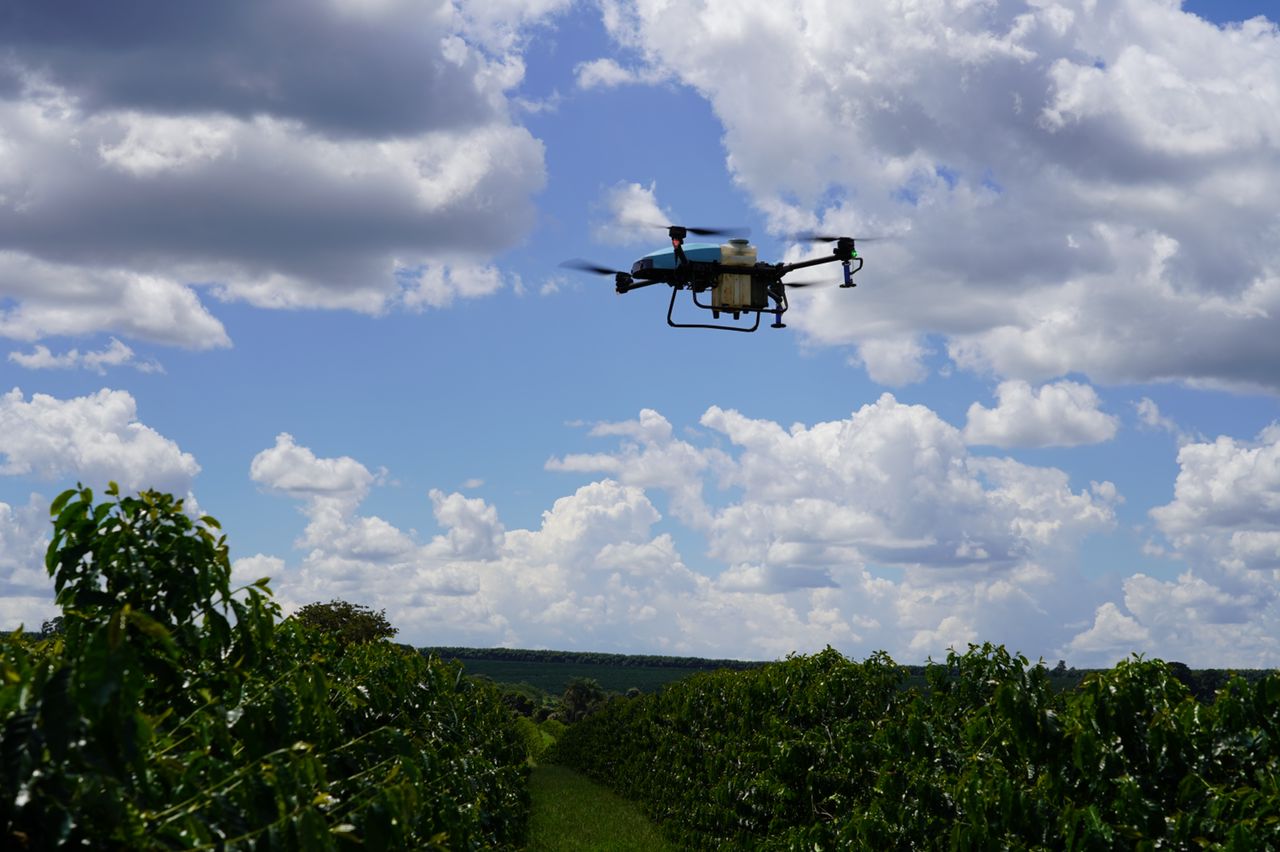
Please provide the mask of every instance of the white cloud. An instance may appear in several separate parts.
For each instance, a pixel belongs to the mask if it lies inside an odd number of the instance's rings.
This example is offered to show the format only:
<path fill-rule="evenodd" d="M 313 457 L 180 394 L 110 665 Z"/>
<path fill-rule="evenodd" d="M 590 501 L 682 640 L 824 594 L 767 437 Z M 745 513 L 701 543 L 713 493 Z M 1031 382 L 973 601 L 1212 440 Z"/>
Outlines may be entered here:
<path fill-rule="evenodd" d="M 1035 391 L 1027 382 L 1012 380 L 1001 383 L 996 390 L 997 406 L 991 410 L 976 402 L 969 407 L 964 435 L 967 443 L 1011 447 L 1074 446 L 1104 442 L 1114 438 L 1118 428 L 1118 419 L 1099 410 L 1100 400 L 1091 386 L 1065 381 L 1044 385 Z"/>
<path fill-rule="evenodd" d="M 793 564 L 826 565 L 856 560 L 885 565 L 955 569 L 1008 570 L 1041 549 L 1066 546 L 1091 530 L 1104 529 L 1114 521 L 1110 507 L 1091 494 L 1072 492 L 1063 471 L 1025 466 L 1012 460 L 969 457 L 959 431 L 924 406 L 901 405 L 889 393 L 841 421 L 784 428 L 712 406 L 702 417 L 702 425 L 725 435 L 740 451 L 720 473 L 722 484 L 742 489 L 743 499 L 716 515 L 710 553 L 729 562 L 784 560 Z"/>
<path fill-rule="evenodd" d="M 722 461 L 722 455 L 713 451 L 699 450 L 686 441 L 673 440 L 672 425 L 659 413 L 651 409 L 644 409 L 637 420 L 595 424 L 588 434 L 597 437 L 620 437 L 626 439 L 619 452 L 612 454 L 572 454 L 548 460 L 547 470 L 587 473 L 606 473 L 625 484 L 664 490 L 670 497 L 672 511 L 688 524 L 701 529 L 710 523 L 710 511 L 702 497 L 703 477 L 708 466 Z"/>
<path fill-rule="evenodd" d="M 230 344 L 222 323 L 204 308 L 194 290 L 167 276 L 141 273 L 121 268 L 86 267 L 79 264 L 42 260 L 21 252 L 0 250 L 0 292 L 17 301 L 12 307 L 0 310 L 0 336 L 31 342 L 50 335 L 82 335 L 105 329 L 153 342 L 199 349 L 224 347 Z"/>
<path fill-rule="evenodd" d="M 33 492 L 25 506 L 0 502 L 0 630 L 10 632 L 21 626 L 28 630 L 38 630 L 43 622 L 60 614 L 54 603 L 53 582 L 45 569 L 44 556 L 50 540 L 49 503 L 43 495 Z"/>
<path fill-rule="evenodd" d="M 420 309 L 424 307 L 441 308 L 449 306 L 457 298 L 478 298 L 490 295 L 503 287 L 502 275 L 496 267 L 461 264 L 437 264 L 427 266 L 418 271 L 410 285 L 405 288 L 403 295 L 404 304 L 408 307 Z M 515 287 L 519 286 L 519 277 L 514 275 Z"/>
<path fill-rule="evenodd" d="M 588 90 L 600 88 L 609 89 L 625 85 L 644 84 L 651 84 L 661 81 L 664 76 L 661 72 L 651 68 L 624 68 L 612 59 L 606 57 L 579 63 L 574 69 L 576 85 L 581 89 Z"/>
<path fill-rule="evenodd" d="M 43 345 L 36 345 L 31 353 L 13 352 L 9 353 L 9 360 L 27 369 L 71 369 L 80 367 L 104 376 L 106 367 L 130 366 L 139 371 L 147 373 L 163 372 L 163 367 L 154 360 L 137 360 L 132 348 L 113 337 L 107 347 L 101 350 L 81 353 L 78 349 L 72 349 L 60 355 L 54 355 L 50 349 Z"/>
<path fill-rule="evenodd" d="M 1170 504 L 1152 510 L 1151 515 L 1166 534 L 1175 538 L 1200 536 L 1207 533 L 1218 534 L 1235 530 L 1280 530 L 1280 431 L 1273 427 L 1262 432 L 1255 441 L 1240 441 L 1223 435 L 1211 442 L 1186 444 L 1178 452 L 1179 471 L 1175 485 L 1175 498 Z"/>
<path fill-rule="evenodd" d="M 124 492 L 152 488 L 177 494 L 187 494 L 200 467 L 192 455 L 181 450 L 178 445 L 138 420 L 136 401 L 127 391 L 103 389 L 94 394 L 62 400 L 38 392 L 27 402 L 22 391 L 16 388 L 0 397 L 0 453 L 4 456 L 0 474 L 36 477 L 49 480 L 77 479 L 100 488 L 109 480 L 117 481 Z"/>
<path fill-rule="evenodd" d="M 970 637 L 994 638 L 1033 652 L 1066 643 L 1074 623 L 1097 606 L 1070 569 L 1080 540 L 1113 524 L 1114 489 L 1100 482 L 1092 491 L 1074 492 L 1062 471 L 969 456 L 959 431 L 922 406 L 903 406 L 887 395 L 840 421 L 789 428 L 713 407 L 702 418 L 703 431 L 678 439 L 670 421 L 652 409 L 633 420 L 592 425 L 590 436 L 618 442 L 610 451 L 551 458 L 547 468 L 568 473 L 609 474 L 555 501 L 536 529 L 507 529 L 494 506 L 480 499 L 433 490 L 429 498 L 440 532 L 424 543 L 377 518 L 360 514 L 358 503 L 369 483 L 367 468 L 351 458 L 324 459 L 284 438 L 258 457 L 290 462 L 270 467 L 295 471 L 299 482 L 285 488 L 255 460 L 255 479 L 303 501 L 308 526 L 297 542 L 303 556 L 283 569 L 276 585 L 290 606 L 340 596 L 386 610 L 409 642 L 452 644 L 507 644 L 767 657 L 834 644 L 857 654 L 883 647 L 905 659 L 920 659 Z M 672 521 L 706 538 L 710 575 L 689 568 L 671 536 L 654 528 L 663 520 L 651 494 L 665 496 Z M 324 492 L 349 499 L 319 499 L 316 481 L 332 483 Z M 703 494 L 710 483 L 720 487 L 715 498 Z"/>
<path fill-rule="evenodd" d="M 250 476 L 253 481 L 270 489 L 301 499 L 332 499 L 343 505 L 354 505 L 364 499 L 375 480 L 374 475 L 363 465 L 351 457 L 319 458 L 307 447 L 297 446 L 291 434 L 281 433 L 276 436 L 275 445 L 257 454 L 250 464 Z"/>
<path fill-rule="evenodd" d="M 875 338 L 862 341 L 858 346 L 858 358 L 854 361 L 865 367 L 870 378 L 877 383 L 897 387 L 922 381 L 929 375 L 923 359 L 930 353 L 916 337 L 901 337 L 897 338 Z"/>
<path fill-rule="evenodd" d="M 1262 431 L 1253 442 L 1222 436 L 1212 442 L 1183 443 L 1178 454 L 1179 469 L 1172 502 L 1149 513 L 1174 550 L 1149 542 L 1145 548 L 1150 554 L 1178 559 L 1189 567 L 1171 581 L 1138 573 L 1123 582 L 1123 601 L 1127 615 L 1114 606 L 1107 613 L 1100 611 L 1093 627 L 1073 639 L 1067 650 L 1143 651 L 1194 665 L 1268 667 L 1280 658 L 1280 525 L 1280 430 L 1273 426 Z M 1126 649 L 1105 645 L 1099 637 L 1113 634 L 1134 645 Z"/>
<path fill-rule="evenodd" d="M 1161 413 L 1157 404 L 1148 397 L 1142 397 L 1135 405 L 1135 409 L 1142 424 L 1148 428 L 1176 434 L 1180 431 L 1175 422 Z"/>
<path fill-rule="evenodd" d="M 251 584 L 263 578 L 270 578 L 274 580 L 282 575 L 284 568 L 284 562 L 281 558 L 260 554 L 256 554 L 252 556 L 236 558 L 232 562 L 232 568 L 231 581 L 233 589 L 242 586 Z"/>
<path fill-rule="evenodd" d="M 439 524 L 448 528 L 448 533 L 433 539 L 432 548 L 449 558 L 462 559 L 490 559 L 495 557 L 501 546 L 504 529 L 498 518 L 496 509 L 477 498 L 467 498 L 457 493 L 447 495 L 434 488 L 429 495 L 433 505 L 433 512 Z"/>
<path fill-rule="evenodd" d="M 190 488 L 200 468 L 194 457 L 138 419 L 136 401 L 127 391 L 103 389 L 94 394 L 62 400 L 45 394 L 34 394 L 29 401 L 17 388 L 0 396 L 0 476 L 29 477 L 56 482 L 59 490 L 80 482 L 100 492 L 114 479 L 125 493 L 152 488 L 184 496 L 186 510 L 196 515 L 199 510 Z M 0 502 L 0 629 L 14 630 L 20 623 L 28 629 L 38 629 L 41 622 L 58 614 L 54 601 L 53 585 L 43 562 L 49 539 L 49 500 L 34 492 L 24 507 Z"/>
<path fill-rule="evenodd" d="M 1036 4 L 917 1 L 905 15 L 897 3 L 761 2 L 736 3 L 730 27 L 719 4 L 696 2 L 682 7 L 677 28 L 661 3 L 611 3 L 604 20 L 620 46 L 642 53 L 644 64 L 704 94 L 724 128 L 727 167 L 779 232 L 813 225 L 826 232 L 894 236 L 862 250 L 867 262 L 858 291 L 820 291 L 794 305 L 794 323 L 818 343 L 858 345 L 863 361 L 886 382 L 899 383 L 919 377 L 919 359 L 877 357 L 877 349 L 903 354 L 902 342 L 938 334 L 960 366 L 1035 383 L 1078 372 L 1100 382 L 1163 381 L 1276 390 L 1280 340 L 1273 327 L 1280 303 L 1280 216 L 1274 203 L 1280 180 L 1280 33 L 1265 18 L 1219 29 L 1163 0 L 1069 1 Z"/>
<path fill-rule="evenodd" d="M 0 89 L 0 302 L 0 335 L 23 340 L 101 332 L 195 349 L 229 345 L 224 328 L 201 301 L 201 291 L 267 308 L 319 307 L 378 313 L 402 304 L 438 306 L 494 292 L 494 282 L 480 274 L 487 258 L 517 242 L 533 226 L 532 196 L 545 182 L 542 144 L 512 119 L 508 95 L 525 74 L 520 54 L 526 33 L 566 7 L 564 0 L 520 4 L 403 2 L 299 4 L 293 0 L 211 6 L 189 21 L 153 15 L 123 43 L 121 28 L 98 15 L 49 16 L 35 3 L 0 34 L 0 50 L 7 58 Z M 444 267 L 470 270 L 442 277 L 436 289 L 400 291 L 399 271 Z M 127 2 L 112 14 L 133 15 Z M 307 26 L 279 24 L 297 17 Z"/>
<path fill-rule="evenodd" d="M 660 206 L 656 196 L 656 182 L 652 182 L 647 186 L 633 182 L 620 182 L 605 192 L 599 206 L 604 218 L 594 222 L 591 228 L 592 238 L 598 242 L 622 245 L 653 242 L 662 235 L 662 227 L 675 221 L 675 215 Z"/>
<path fill-rule="evenodd" d="M 1093 621 L 1089 629 L 1076 635 L 1066 647 L 1064 651 L 1074 659 L 1107 660 L 1103 665 L 1115 662 L 1127 657 L 1138 649 L 1150 646 L 1151 633 L 1131 617 L 1126 615 L 1112 602 L 1106 602 L 1098 607 Z"/>
<path fill-rule="evenodd" d="M 534 27 L 570 8 L 571 0 L 456 0 L 456 5 L 462 21 L 464 33 L 489 49 L 508 54 L 517 49 L 526 37 L 525 30 Z"/>
<path fill-rule="evenodd" d="M 49 527 L 48 502 L 41 494 L 33 493 L 25 506 L 14 506 L 0 501 L 0 600 L 15 598 L 47 598 L 35 612 L 44 613 L 52 597 L 53 582 L 45 570 L 44 557 L 49 541 Z M 30 616 L 21 620 L 39 627 Z M 0 629 L 10 623 L 0 618 Z M 42 614 L 41 618 L 50 617 Z"/>

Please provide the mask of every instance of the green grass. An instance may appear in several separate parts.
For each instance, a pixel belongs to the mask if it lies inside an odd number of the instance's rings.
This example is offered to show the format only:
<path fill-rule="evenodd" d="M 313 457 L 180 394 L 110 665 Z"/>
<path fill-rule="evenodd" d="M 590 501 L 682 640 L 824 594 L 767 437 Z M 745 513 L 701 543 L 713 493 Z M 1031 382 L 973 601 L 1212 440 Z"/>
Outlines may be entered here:
<path fill-rule="evenodd" d="M 532 812 L 528 852 L 586 852 L 590 850 L 607 850 L 611 852 L 637 852 L 672 849 L 653 826 L 634 805 L 573 771 L 560 766 L 538 766 L 533 769 L 530 781 Z"/>

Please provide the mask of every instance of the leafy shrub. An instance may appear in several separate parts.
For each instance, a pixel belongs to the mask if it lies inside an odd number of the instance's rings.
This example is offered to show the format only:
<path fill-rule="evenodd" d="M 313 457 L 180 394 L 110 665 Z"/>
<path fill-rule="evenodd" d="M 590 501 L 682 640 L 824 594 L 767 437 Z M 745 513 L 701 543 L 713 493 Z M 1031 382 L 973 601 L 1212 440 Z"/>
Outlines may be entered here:
<path fill-rule="evenodd" d="M 0 845 L 7 849 L 48 849 L 76 845 L 100 849 L 240 848 L 324 850 L 348 838 L 372 849 L 479 848 L 511 844 L 523 835 L 528 811 L 524 753 L 496 693 L 463 679 L 461 669 L 381 641 L 341 648 L 337 636 L 280 619 L 265 579 L 232 592 L 227 546 L 215 520 L 184 515 L 181 501 L 155 491 L 122 498 L 113 484 L 107 493 L 116 500 L 95 506 L 89 489 L 69 490 L 53 502 L 54 534 L 46 558 L 63 612 L 61 630 L 34 644 L 15 635 L 0 643 Z"/>
<path fill-rule="evenodd" d="M 882 654 L 856 664 L 831 651 L 791 658 L 759 669 L 697 676 L 635 700 L 616 699 L 566 731 L 546 759 L 570 765 L 637 801 L 685 848 L 898 849 L 1053 848 L 1079 849 L 1216 847 L 1242 850 L 1280 847 L 1280 677 L 1273 675 L 1251 685 L 1237 677 L 1208 705 L 1198 703 L 1163 662 L 1134 659 L 1090 676 L 1074 693 L 1056 693 L 1045 668 L 986 644 L 926 668 L 926 689 L 903 689 L 905 671 Z"/>
<path fill-rule="evenodd" d="M 552 742 L 558 741 L 567 729 L 568 726 L 560 720 L 548 718 L 539 723 L 539 728 L 550 738 Z"/>

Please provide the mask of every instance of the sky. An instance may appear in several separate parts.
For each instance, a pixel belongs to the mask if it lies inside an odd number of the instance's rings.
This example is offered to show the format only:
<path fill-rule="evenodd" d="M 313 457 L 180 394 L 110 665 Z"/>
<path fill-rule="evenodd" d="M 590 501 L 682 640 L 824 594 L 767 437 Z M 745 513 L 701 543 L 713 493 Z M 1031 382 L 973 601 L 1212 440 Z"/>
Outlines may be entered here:
<path fill-rule="evenodd" d="M 44 564 L 51 499 L 75 484 L 170 491 L 224 525 L 238 583 L 266 576 L 284 609 L 340 598 L 385 612 L 404 642 L 770 659 L 831 646 L 859 660 L 880 649 L 909 664 L 985 641 L 1076 667 L 1107 666 L 1136 652 L 1206 668 L 1280 666 L 1280 33 L 1274 3 L 1159 0 L 734 0 L 240 0 L 211 4 L 4 1 L 0 6 L 0 628 L 35 627 L 58 612 Z M 827 249 L 793 239 L 804 230 L 866 238 L 858 287 L 794 290 L 786 327 L 745 334 L 668 328 L 665 287 L 616 295 L 612 281 L 559 266 L 574 257 L 621 269 L 665 244 L 668 224 L 747 227 L 763 261 L 803 260 Z"/>

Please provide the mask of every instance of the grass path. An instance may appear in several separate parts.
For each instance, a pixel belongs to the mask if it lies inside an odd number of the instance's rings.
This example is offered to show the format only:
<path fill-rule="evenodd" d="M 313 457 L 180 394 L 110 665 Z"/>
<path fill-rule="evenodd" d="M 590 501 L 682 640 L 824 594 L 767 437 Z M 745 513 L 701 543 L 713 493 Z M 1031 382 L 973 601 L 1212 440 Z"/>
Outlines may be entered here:
<path fill-rule="evenodd" d="M 530 781 L 532 805 L 529 852 L 586 852 L 590 850 L 607 850 L 611 852 L 642 852 L 673 849 L 633 804 L 571 770 L 556 766 L 540 766 L 533 769 Z"/>

